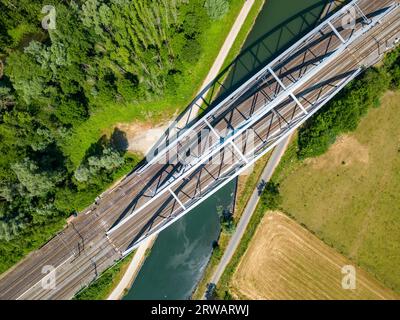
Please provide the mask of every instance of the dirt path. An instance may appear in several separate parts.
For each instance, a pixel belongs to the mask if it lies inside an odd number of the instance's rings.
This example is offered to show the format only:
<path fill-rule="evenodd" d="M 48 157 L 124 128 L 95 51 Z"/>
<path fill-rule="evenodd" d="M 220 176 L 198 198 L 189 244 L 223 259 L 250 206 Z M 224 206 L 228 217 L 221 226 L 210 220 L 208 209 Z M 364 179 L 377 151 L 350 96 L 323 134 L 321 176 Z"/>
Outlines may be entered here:
<path fill-rule="evenodd" d="M 204 81 L 199 93 L 206 88 L 208 84 L 212 82 L 218 75 L 229 53 L 231 48 L 235 41 L 255 1 L 256 0 L 245 0 L 243 7 L 237 18 L 220 51 L 214 63 L 209 72 L 209 73 Z M 198 106 L 197 109 L 193 109 L 194 112 L 191 113 L 192 120 L 199 112 Z M 202 105 L 202 99 L 199 99 L 196 103 L 196 105 Z M 206 91 L 203 96 L 207 95 Z"/>

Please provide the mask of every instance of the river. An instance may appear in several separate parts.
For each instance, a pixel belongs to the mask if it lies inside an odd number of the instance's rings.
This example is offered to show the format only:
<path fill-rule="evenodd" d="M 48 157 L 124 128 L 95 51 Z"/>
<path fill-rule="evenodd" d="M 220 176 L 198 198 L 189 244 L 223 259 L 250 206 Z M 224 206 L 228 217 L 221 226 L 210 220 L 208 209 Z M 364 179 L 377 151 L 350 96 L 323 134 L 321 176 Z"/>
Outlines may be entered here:
<path fill-rule="evenodd" d="M 218 238 L 220 230 L 218 211 L 232 208 L 236 181 L 233 181 L 226 186 L 178 221 L 165 230 L 161 232 L 130 290 L 124 298 L 128 300 L 145 299 L 189 299 L 203 273 L 212 251 L 212 245 Z M 242 49 L 242 53 L 230 69 L 225 85 L 228 90 L 232 89 L 300 37 L 317 22 L 328 0 L 267 0 L 264 5 Z"/>

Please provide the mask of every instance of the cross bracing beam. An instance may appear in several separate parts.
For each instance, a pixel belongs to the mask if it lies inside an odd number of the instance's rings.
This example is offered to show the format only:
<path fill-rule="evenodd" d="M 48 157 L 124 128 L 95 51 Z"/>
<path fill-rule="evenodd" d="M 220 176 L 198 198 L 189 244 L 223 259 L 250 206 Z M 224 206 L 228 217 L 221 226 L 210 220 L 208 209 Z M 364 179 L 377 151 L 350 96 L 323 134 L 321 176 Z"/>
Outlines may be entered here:
<path fill-rule="evenodd" d="M 352 0 L 351 2 L 344 6 L 334 14 L 329 17 L 318 26 L 299 40 L 291 47 L 286 50 L 258 72 L 257 73 L 224 99 L 216 106 L 202 117 L 208 119 L 214 116 L 221 108 L 226 107 L 226 105 L 235 100 L 244 92 L 255 85 L 259 80 L 267 74 L 269 68 L 271 68 L 284 57 L 291 54 L 293 52 L 300 46 L 307 42 L 311 38 L 321 30 L 327 26 L 329 22 L 333 21 L 339 17 L 357 4 L 361 0 Z M 139 169 L 140 173 L 156 162 L 167 152 L 173 148 L 175 148 L 178 141 L 190 133 L 186 127 L 178 131 L 175 138 L 173 141 L 167 141 L 164 146 L 160 146 L 161 150 L 153 157 L 143 167 Z M 196 127 L 202 121 L 200 121 L 193 125 Z"/>
<path fill-rule="evenodd" d="M 200 165 L 206 162 L 211 157 L 225 147 L 229 142 L 229 144 L 252 125 L 261 119 L 267 113 L 274 109 L 278 104 L 282 102 L 290 96 L 302 85 L 309 80 L 329 63 L 334 60 L 337 56 L 345 50 L 346 47 L 343 43 L 342 46 L 335 51 L 331 56 L 327 57 L 314 69 L 303 76 L 302 81 L 295 84 L 289 87 L 273 101 L 262 108 L 260 112 L 240 126 L 240 128 L 224 139 L 222 143 L 218 144 L 211 148 L 211 152 L 205 154 L 202 160 L 195 163 L 190 163 L 188 166 L 189 169 L 168 185 L 163 186 L 164 190 L 167 187 L 172 188 Z M 160 190 L 155 197 L 136 210 L 129 216 L 126 219 L 122 220 L 120 224 L 116 226 L 107 233 L 111 234 L 113 232 L 129 219 L 149 205 L 159 197 L 164 191 Z M 364 28 L 353 34 L 347 43 L 351 43 L 370 28 L 374 25 L 373 24 Z M 388 9 L 374 18 L 376 20 L 380 18 L 390 10 Z"/>
<path fill-rule="evenodd" d="M 284 85 L 280 79 L 271 68 L 268 68 L 268 70 L 273 77 L 274 77 L 281 87 L 285 90 L 287 89 L 285 85 Z M 292 93 L 290 93 L 290 95 L 292 98 L 302 110 L 306 115 L 308 113 L 301 103 L 299 101 L 296 96 Z"/>
<path fill-rule="evenodd" d="M 329 20 L 328 23 L 328 24 L 337 37 L 339 38 L 342 43 L 346 43 L 346 39 L 345 41 L 339 32 L 333 25 Z"/>
<path fill-rule="evenodd" d="M 239 155 L 242 158 L 243 162 L 244 160 L 247 164 L 248 160 L 244 155 L 242 152 L 232 140 L 230 143 L 231 145 Z M 203 119 L 203 120 L 209 128 L 217 138 L 221 138 L 220 134 L 218 134 L 214 128 L 207 120 L 208 119 Z"/>
<path fill-rule="evenodd" d="M 184 210 L 186 210 L 186 207 L 185 206 L 177 196 L 171 189 L 172 188 L 168 188 L 168 190 L 171 194 L 173 197 Z"/>

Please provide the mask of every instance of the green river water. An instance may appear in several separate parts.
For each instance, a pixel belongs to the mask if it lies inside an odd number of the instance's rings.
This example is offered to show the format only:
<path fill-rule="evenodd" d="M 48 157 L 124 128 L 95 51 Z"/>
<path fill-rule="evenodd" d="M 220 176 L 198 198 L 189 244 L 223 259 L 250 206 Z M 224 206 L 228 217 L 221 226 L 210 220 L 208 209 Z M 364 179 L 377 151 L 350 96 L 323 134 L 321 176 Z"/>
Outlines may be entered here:
<path fill-rule="evenodd" d="M 220 230 L 218 211 L 232 208 L 236 181 L 233 181 L 226 186 L 178 221 L 160 233 L 150 253 L 131 288 L 124 299 L 128 300 L 143 299 L 189 299 L 202 275 L 212 251 L 212 245 L 218 238 Z M 225 83 L 225 87 L 228 91 L 236 86 L 296 40 L 316 24 L 328 0 L 267 0 L 260 13 L 246 41 L 241 54 L 229 70 L 229 75 Z"/>

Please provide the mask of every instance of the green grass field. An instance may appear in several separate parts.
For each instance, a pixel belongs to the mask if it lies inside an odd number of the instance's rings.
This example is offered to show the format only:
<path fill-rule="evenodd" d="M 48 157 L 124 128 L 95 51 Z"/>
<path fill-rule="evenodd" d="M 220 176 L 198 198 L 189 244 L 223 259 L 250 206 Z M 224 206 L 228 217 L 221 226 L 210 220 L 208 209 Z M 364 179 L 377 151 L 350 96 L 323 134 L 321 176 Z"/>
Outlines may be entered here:
<path fill-rule="evenodd" d="M 320 238 L 372 274 L 390 288 L 399 293 L 400 289 L 400 173 L 400 93 L 388 92 L 382 101 L 381 107 L 374 109 L 363 119 L 354 133 L 342 137 L 322 156 L 302 162 L 297 161 L 295 154 L 295 146 L 291 146 L 274 178 L 281 186 L 281 193 L 283 197 L 283 210 L 314 233 Z"/>

